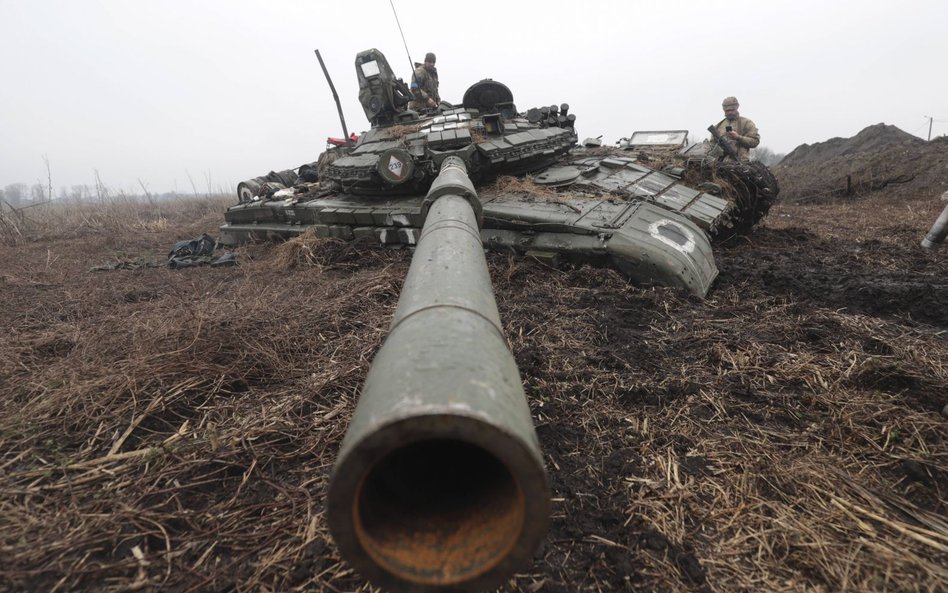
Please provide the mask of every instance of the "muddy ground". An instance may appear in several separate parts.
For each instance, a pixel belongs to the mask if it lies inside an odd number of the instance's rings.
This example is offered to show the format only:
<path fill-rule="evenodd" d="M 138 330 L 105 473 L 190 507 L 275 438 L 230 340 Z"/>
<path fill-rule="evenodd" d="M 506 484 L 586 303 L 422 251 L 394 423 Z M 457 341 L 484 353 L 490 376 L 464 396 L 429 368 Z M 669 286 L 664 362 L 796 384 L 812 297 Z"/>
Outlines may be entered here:
<path fill-rule="evenodd" d="M 491 254 L 488 259 L 508 340 L 519 365 L 554 488 L 551 531 L 533 564 L 502 590 L 535 592 L 944 591 L 948 586 L 948 424 L 941 412 L 948 399 L 948 251 L 924 252 L 917 244 L 943 207 L 932 195 L 891 198 L 882 193 L 855 201 L 776 206 L 756 234 L 716 248 L 720 275 L 706 301 L 671 289 L 633 287 L 609 269 L 551 269 L 538 262 Z M 7 328 L 0 342 L 0 591 L 369 591 L 370 587 L 340 559 L 327 531 L 322 507 L 329 471 L 368 366 L 388 328 L 411 253 L 313 241 L 293 246 L 258 245 L 239 249 L 239 268 L 171 270 L 160 268 L 89 272 L 102 262 L 160 259 L 174 240 L 217 230 L 221 202 L 180 203 L 157 214 L 152 206 L 112 208 L 112 215 L 79 215 L 82 224 L 41 225 L 0 247 L 0 327 Z"/>

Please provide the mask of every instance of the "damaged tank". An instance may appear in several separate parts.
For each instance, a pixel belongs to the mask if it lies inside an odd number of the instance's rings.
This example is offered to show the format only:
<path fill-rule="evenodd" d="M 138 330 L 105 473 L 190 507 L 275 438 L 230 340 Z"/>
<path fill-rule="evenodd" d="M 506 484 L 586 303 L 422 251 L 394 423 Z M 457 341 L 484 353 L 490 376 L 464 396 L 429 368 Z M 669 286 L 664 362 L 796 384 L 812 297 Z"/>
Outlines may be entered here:
<path fill-rule="evenodd" d="M 366 240 L 388 245 L 416 245 L 427 213 L 426 193 L 447 157 L 461 158 L 480 195 L 480 236 L 485 249 L 534 256 L 552 263 L 563 261 L 613 267 L 637 284 L 679 287 L 704 298 L 718 273 L 711 248 L 712 241 L 749 228 L 761 218 L 778 193 L 776 182 L 763 165 L 724 161 L 712 145 L 687 147 L 687 132 L 639 132 L 618 147 L 595 147 L 593 142 L 579 144 L 575 128 L 576 116 L 565 103 L 519 110 L 508 86 L 488 78 L 470 85 L 458 106 L 443 103 L 435 112 L 422 113 L 409 109 L 410 89 L 395 76 L 382 53 L 372 48 L 355 56 L 360 102 L 372 127 L 354 142 L 332 147 L 296 175 L 275 174 L 241 183 L 240 203 L 227 210 L 220 240 L 225 244 L 293 237 L 312 227 L 319 236 Z"/>
<path fill-rule="evenodd" d="M 712 139 L 689 145 L 687 136 L 688 132 L 683 130 L 634 132 L 630 138 L 621 138 L 617 143 L 621 150 L 633 154 L 640 163 L 669 173 L 681 179 L 687 186 L 728 199 L 730 207 L 728 220 L 714 229 L 711 235 L 713 241 L 727 240 L 737 234 L 748 233 L 763 219 L 779 196 L 779 186 L 775 177 L 765 164 L 754 161 L 741 161 L 731 147 L 722 138 L 718 138 L 715 126 L 709 126 L 708 130 L 712 135 Z"/>
<path fill-rule="evenodd" d="M 712 238 L 737 228 L 743 209 L 728 194 L 735 186 L 712 175 L 704 186 L 690 187 L 684 176 L 716 159 L 712 150 L 700 158 L 681 155 L 686 139 L 671 133 L 648 133 L 647 143 L 608 148 L 579 146 L 574 115 L 566 103 L 519 111 L 509 87 L 487 78 L 469 86 L 459 106 L 443 104 L 431 114 L 408 110 L 410 93 L 379 51 L 370 49 L 356 55 L 359 99 L 372 127 L 352 142 L 343 120 L 344 137 L 312 164 L 242 182 L 238 204 L 227 210 L 220 240 L 225 244 L 291 237 L 312 228 L 319 236 L 414 247 L 413 256 L 388 335 L 373 360 L 331 475 L 325 499 L 326 522 L 343 558 L 375 585 L 396 593 L 474 592 L 495 589 L 528 564 L 547 532 L 551 507 L 550 486 L 517 364 L 505 340 L 483 249 L 614 267 L 638 283 L 681 287 L 703 298 L 717 274 L 711 247 Z"/>

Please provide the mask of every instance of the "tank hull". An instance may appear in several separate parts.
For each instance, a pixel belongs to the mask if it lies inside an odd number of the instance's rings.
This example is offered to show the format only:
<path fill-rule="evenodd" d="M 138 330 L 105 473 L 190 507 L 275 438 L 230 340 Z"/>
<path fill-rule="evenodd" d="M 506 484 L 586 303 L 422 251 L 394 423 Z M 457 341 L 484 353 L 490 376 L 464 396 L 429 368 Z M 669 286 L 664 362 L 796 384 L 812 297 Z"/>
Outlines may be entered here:
<path fill-rule="evenodd" d="M 512 194 L 481 192 L 483 226 L 480 232 L 483 245 L 490 250 L 615 268 L 638 284 L 680 287 L 700 297 L 705 297 L 718 273 L 707 233 L 684 214 L 647 201 L 623 201 L 583 198 L 547 200 Z M 424 196 L 411 196 L 368 199 L 364 196 L 334 194 L 303 202 L 293 199 L 243 204 L 230 208 L 225 215 L 226 224 L 220 227 L 221 242 L 229 246 L 247 242 L 291 238 L 312 227 L 318 236 L 347 240 L 364 239 L 384 245 L 416 245 L 423 222 Z"/>

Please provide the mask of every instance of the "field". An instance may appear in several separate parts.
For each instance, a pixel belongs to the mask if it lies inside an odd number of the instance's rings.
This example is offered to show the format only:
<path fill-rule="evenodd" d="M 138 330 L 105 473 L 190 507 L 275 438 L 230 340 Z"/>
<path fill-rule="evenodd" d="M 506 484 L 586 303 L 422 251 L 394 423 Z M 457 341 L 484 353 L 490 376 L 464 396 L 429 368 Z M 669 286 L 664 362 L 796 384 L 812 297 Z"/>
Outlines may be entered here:
<path fill-rule="evenodd" d="M 554 491 L 552 527 L 532 566 L 502 589 L 519 592 L 659 592 L 948 591 L 948 394 L 948 251 L 924 252 L 917 245 L 944 205 L 931 194 L 891 196 L 882 191 L 856 199 L 776 205 L 757 233 L 716 248 L 721 276 L 704 302 L 672 289 L 633 287 L 609 269 L 549 269 L 539 262 L 491 254 L 488 260 L 508 341 L 521 370 Z M 7 328 L 0 343 L 0 591 L 368 591 L 372 589 L 340 559 L 325 525 L 323 502 L 329 471 L 372 357 L 386 334 L 411 253 L 314 239 L 239 248 L 237 267 L 174 269 L 141 265 L 162 260 L 174 241 L 216 231 L 229 198 L 37 208 L 0 234 L 0 327 Z M 121 261 L 133 269 L 91 272 L 96 265 Z"/>

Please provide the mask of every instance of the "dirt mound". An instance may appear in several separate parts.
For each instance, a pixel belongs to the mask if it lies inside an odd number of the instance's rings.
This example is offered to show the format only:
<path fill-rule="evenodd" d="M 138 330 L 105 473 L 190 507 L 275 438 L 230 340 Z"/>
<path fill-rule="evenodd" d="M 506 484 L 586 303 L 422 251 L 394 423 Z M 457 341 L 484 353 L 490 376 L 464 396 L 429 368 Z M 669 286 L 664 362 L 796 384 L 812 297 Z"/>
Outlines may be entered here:
<path fill-rule="evenodd" d="M 839 157 L 883 149 L 891 149 L 902 144 L 919 144 L 925 141 L 894 126 L 880 123 L 865 128 L 856 135 L 850 138 L 841 138 L 837 137 L 826 141 L 813 144 L 803 144 L 784 157 L 780 164 L 789 166 L 816 163 Z"/>
<path fill-rule="evenodd" d="M 855 199 L 878 193 L 893 198 L 935 198 L 948 189 L 948 137 L 939 137 L 927 143 L 892 126 L 880 124 L 865 129 L 851 139 L 834 139 L 824 143 L 799 147 L 772 169 L 781 186 L 781 199 L 794 202 L 815 202 L 836 199 Z"/>

